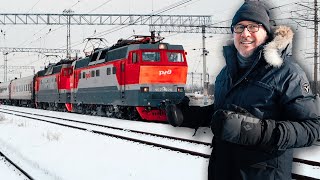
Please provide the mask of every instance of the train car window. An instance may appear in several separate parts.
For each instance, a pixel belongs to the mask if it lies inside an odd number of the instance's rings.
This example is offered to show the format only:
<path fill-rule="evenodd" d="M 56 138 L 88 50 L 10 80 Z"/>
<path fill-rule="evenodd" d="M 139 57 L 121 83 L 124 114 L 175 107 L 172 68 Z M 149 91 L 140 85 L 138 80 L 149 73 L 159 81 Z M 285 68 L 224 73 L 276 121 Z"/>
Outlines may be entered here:
<path fill-rule="evenodd" d="M 109 68 L 107 68 L 107 75 L 110 75 L 111 73 L 111 69 Z"/>
<path fill-rule="evenodd" d="M 91 77 L 95 77 L 95 71 L 93 69 L 91 72 Z"/>
<path fill-rule="evenodd" d="M 142 56 L 143 61 L 152 62 L 159 62 L 160 60 L 160 53 L 158 52 L 144 52 L 143 51 Z"/>
<path fill-rule="evenodd" d="M 113 67 L 112 69 L 112 73 L 115 74 L 116 74 L 116 67 Z"/>
<path fill-rule="evenodd" d="M 78 75 L 78 78 L 81 79 L 81 71 Z"/>
<path fill-rule="evenodd" d="M 138 56 L 136 52 L 133 52 L 132 55 L 132 63 L 137 63 L 138 61 Z"/>
<path fill-rule="evenodd" d="M 96 76 L 100 76 L 100 70 L 96 70 Z"/>
<path fill-rule="evenodd" d="M 85 72 L 82 73 L 82 77 L 84 80 L 85 76 Z"/>

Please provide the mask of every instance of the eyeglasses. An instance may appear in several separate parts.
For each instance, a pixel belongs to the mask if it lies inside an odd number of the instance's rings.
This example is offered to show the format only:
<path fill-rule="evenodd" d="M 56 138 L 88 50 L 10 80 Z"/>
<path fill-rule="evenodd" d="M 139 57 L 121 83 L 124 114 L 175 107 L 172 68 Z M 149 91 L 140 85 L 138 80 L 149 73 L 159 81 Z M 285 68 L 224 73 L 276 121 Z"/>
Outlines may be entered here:
<path fill-rule="evenodd" d="M 247 25 L 237 24 L 233 26 L 233 31 L 238 34 L 242 33 L 245 29 L 246 27 L 247 29 L 250 33 L 254 33 L 259 31 L 259 27 L 263 24 L 249 24 Z"/>

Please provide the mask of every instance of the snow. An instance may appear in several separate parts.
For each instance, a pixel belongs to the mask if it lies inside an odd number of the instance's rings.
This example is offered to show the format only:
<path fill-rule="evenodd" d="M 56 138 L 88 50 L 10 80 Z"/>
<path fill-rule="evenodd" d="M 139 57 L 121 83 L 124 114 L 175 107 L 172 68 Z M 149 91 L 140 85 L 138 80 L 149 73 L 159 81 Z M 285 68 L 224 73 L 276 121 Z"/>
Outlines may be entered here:
<path fill-rule="evenodd" d="M 20 180 L 23 178 L 23 174 L 22 176 L 18 171 L 15 171 L 15 168 L 10 165 L 10 163 L 5 160 L 4 157 L 0 157 L 0 169 L 1 179 L 10 180 Z"/>
<path fill-rule="evenodd" d="M 0 124 L 0 150 L 12 158 L 36 179 L 93 179 L 97 180 L 102 179 L 152 179 L 156 180 L 171 179 L 207 179 L 206 171 L 208 163 L 208 159 L 203 158 L 136 143 L 106 136 L 98 135 L 92 133 L 88 131 L 81 131 L 37 121 L 29 120 L 25 118 L 5 114 Z M 169 126 L 164 124 L 156 124 L 160 126 Z M 192 130 L 186 134 L 192 135 Z M 26 109 L 30 112 L 34 109 Z M 86 120 L 89 116 L 83 116 Z M 148 122 L 146 126 L 152 126 Z M 121 124 L 125 122 L 118 120 Z"/>
<path fill-rule="evenodd" d="M 0 113 L 0 151 L 17 163 L 35 179 L 48 180 L 54 179 L 65 180 L 86 180 L 90 179 L 99 180 L 111 179 L 128 180 L 154 180 L 173 179 L 196 180 L 203 180 L 207 179 L 207 173 L 208 159 L 168 150 L 156 147 L 119 139 L 107 136 L 95 134 L 89 131 L 83 131 L 28 119 L 11 115 Z M 1 106 L 1 108 L 13 109 L 27 112 L 80 120 L 112 126 L 173 136 L 205 142 L 211 142 L 212 134 L 209 128 L 200 128 L 196 136 L 192 136 L 195 130 L 187 128 L 175 128 L 166 124 L 138 122 L 70 113 L 55 112 L 26 108 L 21 108 L 6 106 Z M 308 148 L 302 148 L 295 150 L 294 157 L 314 161 L 320 162 L 320 145 L 315 145 Z M 293 163 L 293 171 L 294 173 L 316 178 L 320 178 L 320 167 L 307 165 L 299 163 Z M 20 180 L 25 178 L 14 171 L 0 157 L 0 167 L 1 179 L 12 180 Z M 129 132 L 121 131 L 130 136 L 135 136 Z M 189 146 L 197 151 L 198 147 Z M 203 151 L 210 153 L 210 148 Z"/>

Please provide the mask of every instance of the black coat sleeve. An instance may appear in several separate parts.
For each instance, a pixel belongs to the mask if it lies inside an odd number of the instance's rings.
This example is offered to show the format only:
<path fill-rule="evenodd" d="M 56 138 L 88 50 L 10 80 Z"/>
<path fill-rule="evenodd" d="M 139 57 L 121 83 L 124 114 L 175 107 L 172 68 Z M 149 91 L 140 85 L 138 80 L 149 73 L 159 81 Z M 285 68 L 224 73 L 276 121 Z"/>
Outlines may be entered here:
<path fill-rule="evenodd" d="M 314 96 L 311 91 L 310 87 L 309 82 L 305 74 L 301 69 L 297 68 L 296 72 L 292 73 L 280 83 L 278 83 L 282 85 L 280 102 L 283 108 L 283 115 L 284 119 L 282 121 L 276 122 L 276 128 L 279 140 L 278 141 L 277 146 L 280 150 L 283 149 L 303 147 L 310 146 L 315 140 L 319 139 L 320 133 L 320 102 L 319 97 Z"/>

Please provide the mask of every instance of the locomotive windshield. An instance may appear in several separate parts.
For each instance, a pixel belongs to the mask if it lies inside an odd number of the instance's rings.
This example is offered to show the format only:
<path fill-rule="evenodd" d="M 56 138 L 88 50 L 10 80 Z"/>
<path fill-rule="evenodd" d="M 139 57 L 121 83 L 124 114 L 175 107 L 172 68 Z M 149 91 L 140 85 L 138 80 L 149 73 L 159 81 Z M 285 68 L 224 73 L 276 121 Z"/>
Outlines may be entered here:
<path fill-rule="evenodd" d="M 184 61 L 183 57 L 181 53 L 171 52 L 167 52 L 167 57 L 169 62 L 184 62 Z"/>
<path fill-rule="evenodd" d="M 143 61 L 152 62 L 159 62 L 160 60 L 160 53 L 158 52 L 144 52 L 143 51 L 142 56 Z"/>

